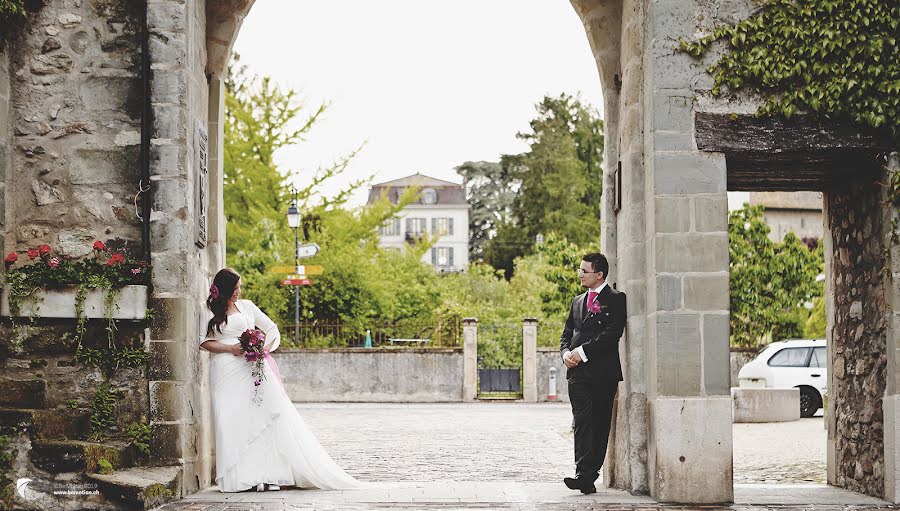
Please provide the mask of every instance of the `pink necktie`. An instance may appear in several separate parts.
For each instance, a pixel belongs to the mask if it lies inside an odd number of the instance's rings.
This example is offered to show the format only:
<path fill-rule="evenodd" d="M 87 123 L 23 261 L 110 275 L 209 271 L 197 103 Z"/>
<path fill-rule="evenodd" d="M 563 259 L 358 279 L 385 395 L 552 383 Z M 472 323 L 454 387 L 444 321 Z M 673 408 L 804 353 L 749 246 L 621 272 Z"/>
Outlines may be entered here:
<path fill-rule="evenodd" d="M 588 294 L 587 303 L 588 309 L 590 306 L 594 301 L 595 300 L 598 293 L 594 292 L 595 291 L 590 291 Z"/>

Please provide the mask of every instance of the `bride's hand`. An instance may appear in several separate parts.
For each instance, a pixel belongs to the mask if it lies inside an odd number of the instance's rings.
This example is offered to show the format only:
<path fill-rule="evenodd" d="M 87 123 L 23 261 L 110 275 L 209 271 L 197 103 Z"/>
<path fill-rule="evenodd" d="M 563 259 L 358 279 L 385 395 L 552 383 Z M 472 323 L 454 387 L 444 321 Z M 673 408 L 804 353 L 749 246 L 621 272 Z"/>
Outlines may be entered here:
<path fill-rule="evenodd" d="M 233 355 L 238 356 L 242 355 L 242 351 L 241 346 L 240 344 L 235 344 L 231 346 L 231 351 Z"/>

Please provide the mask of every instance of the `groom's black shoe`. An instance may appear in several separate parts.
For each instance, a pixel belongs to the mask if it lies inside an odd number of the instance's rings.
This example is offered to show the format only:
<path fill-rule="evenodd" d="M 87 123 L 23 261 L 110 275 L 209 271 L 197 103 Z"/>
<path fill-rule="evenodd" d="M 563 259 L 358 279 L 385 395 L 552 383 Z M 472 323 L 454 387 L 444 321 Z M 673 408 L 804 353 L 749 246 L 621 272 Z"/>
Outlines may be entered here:
<path fill-rule="evenodd" d="M 596 488 L 593 483 L 590 483 L 576 478 L 564 477 L 564 482 L 569 489 L 582 491 L 580 492 L 584 494 L 589 494 L 596 493 Z"/>

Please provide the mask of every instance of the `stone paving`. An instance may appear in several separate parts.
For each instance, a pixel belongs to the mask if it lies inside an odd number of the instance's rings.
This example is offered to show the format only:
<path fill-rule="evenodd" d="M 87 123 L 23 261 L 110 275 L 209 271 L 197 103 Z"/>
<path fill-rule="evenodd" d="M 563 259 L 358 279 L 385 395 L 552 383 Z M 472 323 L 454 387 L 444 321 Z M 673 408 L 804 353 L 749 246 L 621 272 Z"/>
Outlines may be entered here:
<path fill-rule="evenodd" d="M 735 424 L 735 504 L 730 506 L 683 506 L 659 504 L 645 497 L 608 489 L 587 497 L 568 490 L 558 481 L 572 471 L 571 415 L 567 404 L 477 403 L 473 404 L 300 404 L 297 408 L 334 458 L 351 474 L 371 484 L 363 490 L 335 492 L 288 489 L 278 492 L 222 494 L 213 487 L 158 509 L 168 511 L 280 510 L 455 509 L 527 509 L 548 510 L 733 509 L 737 510 L 790 509 L 840 510 L 894 509 L 882 501 L 822 485 L 800 484 L 738 484 L 752 482 L 810 483 L 824 479 L 825 432 L 821 418 L 778 424 Z"/>

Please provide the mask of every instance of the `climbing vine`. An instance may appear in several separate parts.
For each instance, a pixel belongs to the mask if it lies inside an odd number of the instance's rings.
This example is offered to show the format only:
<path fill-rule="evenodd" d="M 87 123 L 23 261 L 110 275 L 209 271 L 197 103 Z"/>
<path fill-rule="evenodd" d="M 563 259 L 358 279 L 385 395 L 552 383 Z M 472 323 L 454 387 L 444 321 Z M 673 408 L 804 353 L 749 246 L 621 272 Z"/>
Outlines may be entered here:
<path fill-rule="evenodd" d="M 679 49 L 695 57 L 701 57 L 715 41 L 724 41 L 728 48 L 708 70 L 714 77 L 713 95 L 720 95 L 724 86 L 733 91 L 745 88 L 765 96 L 766 100 L 759 110 L 758 115 L 778 114 L 788 118 L 799 112 L 814 112 L 827 118 L 847 119 L 864 126 L 889 129 L 894 138 L 900 138 L 900 52 L 897 45 L 900 34 L 900 3 L 895 0 L 770 0 L 760 11 L 735 25 L 719 27 L 712 34 L 692 42 L 681 39 Z"/>

